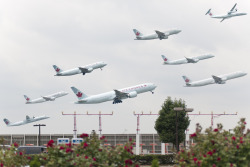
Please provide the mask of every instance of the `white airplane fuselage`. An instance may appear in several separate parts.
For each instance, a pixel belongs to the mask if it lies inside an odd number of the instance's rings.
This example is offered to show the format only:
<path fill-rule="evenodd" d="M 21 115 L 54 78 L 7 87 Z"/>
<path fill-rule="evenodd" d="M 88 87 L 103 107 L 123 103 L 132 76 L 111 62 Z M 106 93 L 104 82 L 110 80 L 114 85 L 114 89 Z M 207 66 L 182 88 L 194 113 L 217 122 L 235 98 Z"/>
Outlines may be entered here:
<path fill-rule="evenodd" d="M 79 74 L 83 73 L 82 72 L 79 68 L 73 68 L 75 69 L 66 70 L 56 74 L 55 76 L 69 76 Z M 96 69 L 101 68 L 102 68 L 107 65 L 106 63 L 102 62 L 98 62 L 84 66 L 80 67 L 82 68 L 91 69 L 88 71 L 85 72 L 88 73 L 89 73 Z"/>
<path fill-rule="evenodd" d="M 204 55 L 193 57 L 191 57 L 189 58 L 195 61 L 191 62 L 190 62 L 186 59 L 188 58 L 184 58 L 176 60 L 172 60 L 164 61 L 163 65 L 176 65 L 183 64 L 192 63 L 196 63 L 200 60 L 204 60 L 207 59 L 212 58 L 215 56 L 210 54 L 209 54 L 208 55 Z"/>
<path fill-rule="evenodd" d="M 49 95 L 43 97 L 49 98 L 51 98 L 51 100 L 47 100 L 42 97 L 40 98 L 35 99 L 26 101 L 26 104 L 31 104 L 40 103 L 48 101 L 52 101 L 56 99 L 57 98 L 64 96 L 68 94 L 67 92 L 62 91 L 60 92 L 59 92 Z"/>
<path fill-rule="evenodd" d="M 76 102 L 74 103 L 79 104 L 91 104 L 100 103 L 108 101 L 113 101 L 116 96 L 115 91 L 112 91 L 108 92 L 96 95 L 93 95 L 83 99 Z M 123 93 L 127 93 L 136 92 L 136 94 L 144 93 L 145 92 L 152 91 L 156 88 L 155 84 L 149 83 L 144 83 L 146 84 L 142 84 L 134 86 L 121 89 L 117 90 L 123 92 Z M 130 98 L 128 97 L 124 98 L 121 99 L 123 99 Z"/>
<path fill-rule="evenodd" d="M 227 19 L 238 16 L 247 15 L 247 13 L 230 13 L 232 14 L 223 15 L 219 15 L 211 16 L 211 18 L 223 19 Z"/>
<path fill-rule="evenodd" d="M 221 83 L 216 83 L 214 79 L 213 78 L 209 78 L 207 79 L 206 79 L 198 81 L 194 81 L 187 84 L 186 83 L 186 87 L 196 87 L 203 86 L 211 84 L 219 84 Z M 227 74 L 219 75 L 218 77 L 223 79 L 224 82 L 220 84 L 224 84 L 225 82 L 226 81 L 232 79 L 239 78 L 237 77 L 242 77 L 246 75 L 247 75 L 247 73 L 240 71 L 236 71 L 238 72 L 235 72 Z"/>
<path fill-rule="evenodd" d="M 6 126 L 18 126 L 23 125 L 34 122 L 46 119 L 50 118 L 46 116 L 38 116 L 40 117 L 29 118 L 31 119 L 26 119 L 22 121 L 11 123 L 10 123 Z"/>
<path fill-rule="evenodd" d="M 138 36 L 137 36 L 135 40 L 148 40 L 159 39 L 159 36 L 155 33 L 153 34 Z M 180 30 L 170 30 L 162 32 L 166 34 L 164 38 L 161 39 L 168 39 L 168 36 L 180 33 L 182 31 Z"/>

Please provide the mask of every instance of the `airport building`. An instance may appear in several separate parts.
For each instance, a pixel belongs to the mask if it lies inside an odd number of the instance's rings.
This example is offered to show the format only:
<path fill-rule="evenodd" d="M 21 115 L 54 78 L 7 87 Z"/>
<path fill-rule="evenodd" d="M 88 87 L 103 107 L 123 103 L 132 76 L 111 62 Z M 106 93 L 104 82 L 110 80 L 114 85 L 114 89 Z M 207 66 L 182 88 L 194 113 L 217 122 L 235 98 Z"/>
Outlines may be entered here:
<path fill-rule="evenodd" d="M 158 134 L 140 134 L 140 142 L 139 146 L 140 148 L 139 150 L 140 154 L 161 154 L 162 152 L 162 147 L 165 147 L 164 150 L 165 153 L 171 153 L 173 148 L 173 144 L 164 144 L 160 142 Z M 39 135 L 37 134 L 0 134 L 0 139 L 4 139 L 4 144 L 6 145 L 10 145 L 14 143 L 15 142 L 19 144 L 21 146 L 29 145 L 33 146 L 37 146 L 39 141 Z M 105 135 L 105 140 L 104 145 L 115 146 L 121 145 L 121 146 L 128 142 L 129 142 L 130 137 L 133 141 L 136 141 L 136 134 L 103 134 L 104 137 Z M 42 146 L 43 145 L 46 146 L 49 140 L 54 140 L 55 144 L 57 144 L 57 139 L 60 138 L 67 138 L 71 139 L 73 138 L 72 134 L 41 134 L 40 142 Z M 80 135 L 76 136 L 80 138 Z"/>

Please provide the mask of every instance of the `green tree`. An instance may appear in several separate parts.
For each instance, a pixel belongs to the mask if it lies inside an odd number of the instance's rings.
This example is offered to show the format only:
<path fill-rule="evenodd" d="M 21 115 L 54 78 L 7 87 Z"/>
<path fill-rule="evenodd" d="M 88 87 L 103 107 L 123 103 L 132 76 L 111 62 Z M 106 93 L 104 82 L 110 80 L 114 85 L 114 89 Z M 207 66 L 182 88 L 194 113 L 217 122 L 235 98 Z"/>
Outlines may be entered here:
<path fill-rule="evenodd" d="M 174 111 L 174 107 L 181 107 L 186 108 L 185 101 L 181 100 L 182 99 L 176 100 L 177 99 L 173 100 L 169 96 L 164 102 L 162 106 L 162 108 L 159 112 L 160 116 L 157 119 L 155 123 L 155 128 L 159 136 L 161 141 L 164 143 L 172 143 L 176 146 L 176 111 Z M 184 111 L 177 111 L 178 127 L 178 143 L 184 142 L 185 138 L 185 131 L 188 127 L 190 123 L 189 117 L 188 117 L 186 112 Z"/>

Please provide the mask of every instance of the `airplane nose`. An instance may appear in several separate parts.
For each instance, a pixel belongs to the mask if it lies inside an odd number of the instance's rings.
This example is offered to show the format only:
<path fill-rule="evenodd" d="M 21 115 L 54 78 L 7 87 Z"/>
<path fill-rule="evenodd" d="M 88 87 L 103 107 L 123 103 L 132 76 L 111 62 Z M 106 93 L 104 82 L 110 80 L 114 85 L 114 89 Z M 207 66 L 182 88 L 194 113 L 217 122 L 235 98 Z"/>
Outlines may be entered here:
<path fill-rule="evenodd" d="M 177 30 L 177 33 L 180 33 L 181 31 L 182 30 Z"/>

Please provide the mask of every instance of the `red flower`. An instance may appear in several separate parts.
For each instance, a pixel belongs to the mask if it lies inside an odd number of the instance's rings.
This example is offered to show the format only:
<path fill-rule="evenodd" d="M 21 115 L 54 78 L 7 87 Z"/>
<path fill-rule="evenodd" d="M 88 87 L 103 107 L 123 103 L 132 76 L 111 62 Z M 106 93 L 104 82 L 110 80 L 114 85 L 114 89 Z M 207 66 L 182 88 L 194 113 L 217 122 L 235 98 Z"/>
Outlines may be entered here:
<path fill-rule="evenodd" d="M 81 138 L 85 138 L 90 136 L 89 135 L 85 133 L 84 133 L 80 135 Z"/>
<path fill-rule="evenodd" d="M 222 159 L 219 157 L 218 156 L 217 161 L 220 161 Z"/>
<path fill-rule="evenodd" d="M 0 165 L 0 167 L 3 167 L 4 166 L 2 162 Z"/>
<path fill-rule="evenodd" d="M 215 130 L 214 128 L 214 132 L 218 132 L 218 131 L 217 127 Z"/>
<path fill-rule="evenodd" d="M 125 164 L 133 165 L 131 164 L 133 164 L 132 160 L 128 159 L 126 161 L 125 159 Z"/>
<path fill-rule="evenodd" d="M 213 153 L 217 152 L 216 151 L 216 149 L 213 149 Z"/>
<path fill-rule="evenodd" d="M 139 165 L 137 163 L 135 167 L 139 167 Z"/>
<path fill-rule="evenodd" d="M 233 163 L 232 164 L 231 162 L 230 167 L 233 167 Z"/>
<path fill-rule="evenodd" d="M 242 145 L 243 141 L 243 140 L 241 140 L 240 142 Z"/>
<path fill-rule="evenodd" d="M 67 148 L 66 151 L 66 153 L 71 152 L 72 152 L 74 151 L 70 148 Z"/>
<path fill-rule="evenodd" d="M 19 152 L 19 155 L 22 156 L 24 154 L 21 152 Z"/>
<path fill-rule="evenodd" d="M 215 163 L 214 165 L 213 163 L 212 167 L 216 167 Z"/>
<path fill-rule="evenodd" d="M 225 140 L 228 140 L 227 136 L 226 138 L 225 136 Z"/>
<path fill-rule="evenodd" d="M 197 135 L 198 134 L 195 133 L 191 134 L 190 138 L 191 137 L 192 138 L 193 137 L 197 137 Z"/>
<path fill-rule="evenodd" d="M 99 152 L 102 152 L 102 149 L 98 149 Z"/>
<path fill-rule="evenodd" d="M 240 140 L 244 139 L 242 138 L 244 137 L 240 137 Z"/>
<path fill-rule="evenodd" d="M 88 159 L 88 156 L 85 156 L 85 159 Z"/>
<path fill-rule="evenodd" d="M 18 144 L 16 142 L 12 145 L 15 145 L 13 146 L 17 148 L 18 146 Z"/>
<path fill-rule="evenodd" d="M 100 137 L 100 141 L 101 140 L 105 139 L 105 136 L 101 136 L 103 137 Z"/>
<path fill-rule="evenodd" d="M 132 140 L 132 138 L 129 138 L 130 143 Z"/>
<path fill-rule="evenodd" d="M 204 153 L 203 157 L 206 158 L 207 157 Z"/>
<path fill-rule="evenodd" d="M 45 156 L 43 159 L 46 160 L 47 160 Z"/>
<path fill-rule="evenodd" d="M 245 121 L 244 124 L 247 124 Z"/>
<path fill-rule="evenodd" d="M 31 160 L 31 157 L 28 156 L 27 159 L 30 160 Z"/>
<path fill-rule="evenodd" d="M 64 150 L 64 147 L 62 146 L 61 145 L 59 149 L 61 150 Z"/>
<path fill-rule="evenodd" d="M 197 159 L 198 160 L 195 156 L 193 159 L 196 164 Z"/>
<path fill-rule="evenodd" d="M 96 159 L 97 158 L 93 157 L 93 161 L 96 161 Z"/>
<path fill-rule="evenodd" d="M 213 141 L 212 139 L 211 142 L 214 146 L 215 142 L 214 139 Z"/>
<path fill-rule="evenodd" d="M 69 144 L 66 144 L 66 146 L 71 147 L 72 146 L 71 143 L 67 143 Z"/>
<path fill-rule="evenodd" d="M 85 142 L 83 146 L 85 147 L 84 148 L 88 147 L 88 144 L 86 143 Z"/>
<path fill-rule="evenodd" d="M 79 154 L 77 154 L 77 157 L 79 157 Z"/>
<path fill-rule="evenodd" d="M 214 154 L 210 151 L 206 153 L 209 155 L 212 156 Z"/>
<path fill-rule="evenodd" d="M 54 141 L 52 140 L 50 140 L 47 145 L 47 147 L 53 147 L 53 145 Z"/>
<path fill-rule="evenodd" d="M 234 137 L 233 135 L 232 140 L 234 140 L 235 142 L 236 138 L 235 135 Z"/>
<path fill-rule="evenodd" d="M 236 148 L 237 146 L 237 149 L 239 149 L 239 145 L 237 144 Z"/>

